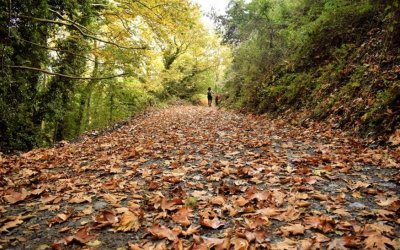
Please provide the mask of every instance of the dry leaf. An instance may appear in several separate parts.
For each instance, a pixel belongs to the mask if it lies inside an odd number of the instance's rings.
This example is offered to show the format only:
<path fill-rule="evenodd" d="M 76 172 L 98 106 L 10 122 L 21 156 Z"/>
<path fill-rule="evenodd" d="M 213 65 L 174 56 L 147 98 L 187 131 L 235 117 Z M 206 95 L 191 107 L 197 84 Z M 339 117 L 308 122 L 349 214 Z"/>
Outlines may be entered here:
<path fill-rule="evenodd" d="M 189 226 L 191 223 L 188 217 L 190 217 L 192 216 L 192 212 L 193 210 L 189 207 L 181 207 L 176 213 L 172 215 L 172 220 L 180 224 L 185 226 Z"/>
<path fill-rule="evenodd" d="M 388 238 L 380 234 L 370 234 L 365 240 L 365 245 L 367 248 L 368 249 L 384 250 L 388 249 L 386 245 L 392 246 L 391 245 L 393 244 L 391 240 Z"/>
<path fill-rule="evenodd" d="M 242 238 L 234 238 L 231 240 L 231 244 L 235 247 L 232 249 L 237 250 L 247 250 L 249 246 L 249 244 L 247 240 Z"/>
<path fill-rule="evenodd" d="M 284 236 L 295 235 L 304 234 L 305 227 L 303 225 L 299 224 L 294 224 L 286 226 L 280 228 L 280 229 Z"/>
<path fill-rule="evenodd" d="M 161 239 L 165 238 L 171 241 L 175 241 L 178 239 L 176 233 L 164 226 L 156 225 L 154 225 L 150 228 L 148 228 L 148 231 L 153 235 Z"/>
<path fill-rule="evenodd" d="M 0 233 L 4 232 L 8 232 L 9 229 L 14 228 L 23 223 L 23 221 L 20 216 L 17 216 L 16 218 L 5 223 L 0 227 Z"/>
<path fill-rule="evenodd" d="M 122 216 L 119 222 L 116 227 L 116 230 L 119 231 L 123 231 L 125 232 L 130 231 L 134 231 L 134 232 L 138 231 L 141 225 L 139 221 L 139 218 L 133 213 L 129 211 L 126 211 Z"/>
<path fill-rule="evenodd" d="M 6 189 L 5 194 L 3 197 L 7 202 L 11 204 L 15 204 L 16 203 L 24 200 L 28 197 L 29 193 L 25 188 L 22 188 L 20 192 L 16 192 L 12 190 L 7 190 Z"/>
<path fill-rule="evenodd" d="M 222 221 L 221 221 L 216 217 L 215 217 L 212 219 L 206 218 L 201 216 L 200 219 L 200 225 L 211 228 L 216 229 L 224 225 L 226 223 Z"/>

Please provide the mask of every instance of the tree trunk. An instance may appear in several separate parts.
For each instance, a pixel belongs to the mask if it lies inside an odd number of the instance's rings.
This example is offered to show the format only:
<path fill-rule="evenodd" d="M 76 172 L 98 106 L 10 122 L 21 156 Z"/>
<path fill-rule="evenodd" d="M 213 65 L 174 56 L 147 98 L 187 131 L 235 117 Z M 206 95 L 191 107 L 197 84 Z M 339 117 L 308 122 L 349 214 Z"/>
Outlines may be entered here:
<path fill-rule="evenodd" d="M 110 99 L 109 116 L 109 127 L 112 123 L 113 121 L 113 117 L 114 101 L 114 86 L 112 85 L 109 87 L 111 88 L 110 95 Z"/>
<path fill-rule="evenodd" d="M 86 107 L 90 107 L 90 103 L 89 105 L 86 104 L 90 101 L 90 97 L 94 87 L 97 84 L 98 80 L 94 79 L 89 80 L 89 81 L 84 89 L 81 94 L 79 108 L 75 126 L 75 135 L 79 135 L 83 129 L 85 131 L 85 127 L 89 124 L 83 122 L 84 112 Z M 96 78 L 98 74 L 99 63 L 98 62 L 98 57 L 99 56 L 95 55 L 94 60 L 94 65 L 92 73 L 92 78 Z M 94 50 L 96 50 L 97 46 L 97 41 L 94 41 Z M 84 125 L 84 127 L 81 126 Z"/>

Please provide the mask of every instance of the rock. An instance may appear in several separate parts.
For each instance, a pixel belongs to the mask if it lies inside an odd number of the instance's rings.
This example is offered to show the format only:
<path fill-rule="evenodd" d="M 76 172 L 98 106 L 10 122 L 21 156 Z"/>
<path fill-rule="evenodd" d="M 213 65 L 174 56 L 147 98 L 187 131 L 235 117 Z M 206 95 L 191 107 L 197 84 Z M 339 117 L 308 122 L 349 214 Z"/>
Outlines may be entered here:
<path fill-rule="evenodd" d="M 361 209 L 367 207 L 363 204 L 358 202 L 353 202 L 355 203 L 351 203 L 349 206 L 352 208 Z"/>
<path fill-rule="evenodd" d="M 106 208 L 108 204 L 106 202 L 100 201 L 98 201 L 94 203 L 93 208 L 96 210 L 100 210 Z"/>
<path fill-rule="evenodd" d="M 397 189 L 397 185 L 398 184 L 389 182 L 385 182 L 383 183 L 379 183 L 380 186 L 385 187 L 391 189 Z"/>

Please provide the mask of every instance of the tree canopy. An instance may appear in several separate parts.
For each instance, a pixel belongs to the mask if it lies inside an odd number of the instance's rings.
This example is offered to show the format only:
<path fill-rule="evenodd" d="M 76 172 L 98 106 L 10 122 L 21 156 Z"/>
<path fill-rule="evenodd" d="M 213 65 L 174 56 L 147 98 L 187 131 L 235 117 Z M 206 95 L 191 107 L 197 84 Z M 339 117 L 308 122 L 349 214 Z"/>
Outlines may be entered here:
<path fill-rule="evenodd" d="M 0 32 L 1 56 L 0 89 L 0 131 L 2 149 L 27 149 L 37 146 L 45 146 L 64 139 L 71 139 L 83 132 L 92 129 L 101 128 L 132 115 L 146 107 L 175 97 L 195 100 L 196 96 L 216 81 L 216 77 L 229 62 L 229 49 L 221 45 L 219 37 L 204 27 L 200 20 L 201 14 L 198 6 L 186 0 L 107 1 L 85 1 L 83 5 L 74 0 L 9 1 L 2 0 L 0 5 L 5 7 L 0 10 L 1 28 Z"/>

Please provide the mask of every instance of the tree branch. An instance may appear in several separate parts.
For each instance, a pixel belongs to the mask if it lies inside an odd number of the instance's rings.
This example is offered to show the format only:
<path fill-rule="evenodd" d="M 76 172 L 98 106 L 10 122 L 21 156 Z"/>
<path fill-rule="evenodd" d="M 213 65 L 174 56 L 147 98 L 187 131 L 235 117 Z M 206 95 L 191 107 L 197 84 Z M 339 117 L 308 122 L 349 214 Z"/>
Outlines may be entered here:
<path fill-rule="evenodd" d="M 97 61 L 91 58 L 90 57 L 75 53 L 71 51 L 57 48 L 58 47 L 50 47 L 36 43 L 20 38 L 11 37 L 14 39 L 18 41 L 24 42 L 32 45 L 41 48 L 48 50 L 59 52 L 63 52 L 69 54 L 74 55 L 78 57 L 83 58 L 89 61 L 103 65 L 114 65 L 117 63 L 113 62 L 103 62 Z M 120 64 L 124 65 L 133 63 L 136 60 L 132 59 L 130 60 L 128 60 L 121 63 Z M 95 53 L 97 51 L 93 49 L 91 53 Z"/>
<path fill-rule="evenodd" d="M 62 14 L 52 9 L 49 9 L 49 11 L 55 14 L 62 20 L 66 21 L 83 29 L 90 33 L 94 34 L 96 33 L 90 30 L 84 26 L 72 20 L 65 18 L 64 17 Z"/>
<path fill-rule="evenodd" d="M 78 26 L 74 23 L 70 23 L 61 21 L 46 19 L 28 16 L 23 15 L 19 15 L 18 18 L 22 18 L 29 19 L 33 20 L 33 21 L 50 23 L 54 24 L 67 26 L 72 27 L 76 30 L 83 36 L 87 38 L 90 38 L 98 41 L 101 42 L 115 46 L 121 49 L 144 50 L 149 49 L 145 46 L 141 47 L 129 47 L 122 45 L 119 44 L 112 41 L 108 41 L 97 37 L 86 33 Z"/>
<path fill-rule="evenodd" d="M 123 74 L 109 76 L 101 77 L 94 77 L 96 78 L 90 77 L 83 77 L 67 75 L 62 74 L 49 71 L 43 69 L 25 66 L 6 66 L 10 68 L 21 69 L 36 71 L 51 75 L 59 76 L 64 78 L 78 80 L 97 80 L 110 79 L 124 76 L 128 75 L 127 73 L 123 73 Z"/>

